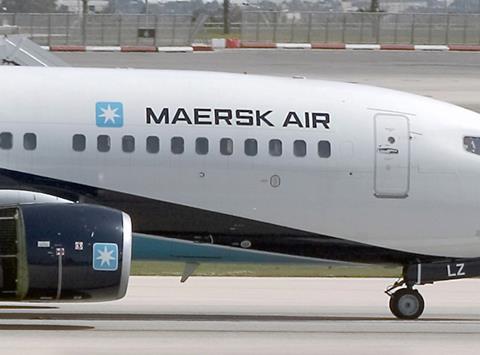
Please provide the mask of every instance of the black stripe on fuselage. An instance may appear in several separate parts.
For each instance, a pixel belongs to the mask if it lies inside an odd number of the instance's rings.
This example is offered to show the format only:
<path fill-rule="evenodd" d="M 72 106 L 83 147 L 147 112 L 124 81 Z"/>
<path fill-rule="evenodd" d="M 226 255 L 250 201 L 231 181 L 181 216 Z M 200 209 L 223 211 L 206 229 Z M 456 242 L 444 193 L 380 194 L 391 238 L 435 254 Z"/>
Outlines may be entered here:
<path fill-rule="evenodd" d="M 98 204 L 122 210 L 131 216 L 134 232 L 221 245 L 235 247 L 248 247 L 252 250 L 265 251 L 291 255 L 352 262 L 406 264 L 421 262 L 429 262 L 446 259 L 444 257 L 423 255 L 384 248 L 351 241 L 336 237 L 317 234 L 259 221 L 143 197 L 79 184 L 0 168 L 0 188 L 35 191 L 48 194 L 75 201 Z"/>

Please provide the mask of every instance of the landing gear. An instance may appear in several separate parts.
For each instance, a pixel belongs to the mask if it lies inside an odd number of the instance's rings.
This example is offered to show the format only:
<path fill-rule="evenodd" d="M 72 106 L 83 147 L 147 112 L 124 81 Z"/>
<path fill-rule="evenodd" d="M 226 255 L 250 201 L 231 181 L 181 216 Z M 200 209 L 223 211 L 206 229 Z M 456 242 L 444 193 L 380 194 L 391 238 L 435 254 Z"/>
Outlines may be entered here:
<path fill-rule="evenodd" d="M 413 285 L 419 285 L 432 284 L 435 282 L 456 279 L 462 279 L 480 276 L 480 258 L 472 258 L 468 259 L 446 259 L 432 262 L 422 263 L 417 259 L 417 263 L 404 265 L 402 273 L 402 277 L 384 291 L 390 296 L 390 309 L 395 316 L 400 319 L 416 319 L 423 313 L 424 307 L 424 302 L 423 298 L 418 291 L 413 289 Z"/>
<path fill-rule="evenodd" d="M 423 313 L 424 309 L 424 300 L 420 293 L 416 290 L 406 287 L 408 288 L 402 288 L 391 294 L 389 304 L 391 312 L 399 319 L 404 319 L 408 320 L 417 319 Z"/>
<path fill-rule="evenodd" d="M 390 296 L 389 306 L 392 313 L 394 315 L 399 319 L 410 320 L 416 319 L 420 317 L 424 310 L 424 299 L 418 291 L 413 289 L 414 283 L 409 280 L 405 282 L 405 277 L 403 277 L 398 280 L 385 291 L 386 294 Z M 407 287 L 401 287 L 405 285 Z"/>

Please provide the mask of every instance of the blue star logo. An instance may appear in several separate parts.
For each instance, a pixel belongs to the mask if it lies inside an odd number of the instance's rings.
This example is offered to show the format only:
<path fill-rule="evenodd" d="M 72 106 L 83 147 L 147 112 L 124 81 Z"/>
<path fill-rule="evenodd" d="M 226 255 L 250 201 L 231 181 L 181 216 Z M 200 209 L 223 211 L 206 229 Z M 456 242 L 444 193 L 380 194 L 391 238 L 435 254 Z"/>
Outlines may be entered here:
<path fill-rule="evenodd" d="M 116 271 L 118 268 L 118 245 L 114 243 L 93 243 L 93 254 L 92 259 L 93 269 L 99 271 Z"/>
<path fill-rule="evenodd" d="M 124 123 L 123 104 L 119 102 L 96 102 L 96 123 L 97 127 L 110 128 L 115 128 L 122 127 Z"/>

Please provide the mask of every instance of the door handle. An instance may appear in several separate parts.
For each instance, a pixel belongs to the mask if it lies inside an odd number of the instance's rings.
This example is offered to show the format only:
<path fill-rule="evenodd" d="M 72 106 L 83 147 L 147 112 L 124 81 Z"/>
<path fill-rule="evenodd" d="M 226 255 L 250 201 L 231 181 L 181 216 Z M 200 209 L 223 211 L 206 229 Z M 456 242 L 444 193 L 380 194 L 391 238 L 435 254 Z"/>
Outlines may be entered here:
<path fill-rule="evenodd" d="M 394 148 L 380 147 L 376 150 L 380 153 L 385 154 L 398 154 L 399 152 L 399 150 Z"/>

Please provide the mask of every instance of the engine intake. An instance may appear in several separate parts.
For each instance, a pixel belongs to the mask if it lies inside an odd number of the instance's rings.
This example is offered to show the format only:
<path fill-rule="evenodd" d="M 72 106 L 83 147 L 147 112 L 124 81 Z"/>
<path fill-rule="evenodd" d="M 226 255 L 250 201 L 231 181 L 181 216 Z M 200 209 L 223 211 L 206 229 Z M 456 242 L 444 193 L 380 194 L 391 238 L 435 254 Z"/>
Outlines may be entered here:
<path fill-rule="evenodd" d="M 126 292 L 130 269 L 132 232 L 130 217 L 126 214 L 117 210 L 98 206 L 83 204 L 28 204 L 0 209 L 0 300 L 21 301 L 67 301 L 71 302 L 100 301 L 112 300 L 122 298 Z"/>

